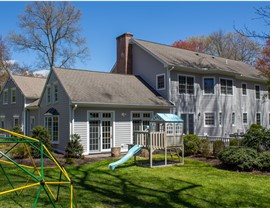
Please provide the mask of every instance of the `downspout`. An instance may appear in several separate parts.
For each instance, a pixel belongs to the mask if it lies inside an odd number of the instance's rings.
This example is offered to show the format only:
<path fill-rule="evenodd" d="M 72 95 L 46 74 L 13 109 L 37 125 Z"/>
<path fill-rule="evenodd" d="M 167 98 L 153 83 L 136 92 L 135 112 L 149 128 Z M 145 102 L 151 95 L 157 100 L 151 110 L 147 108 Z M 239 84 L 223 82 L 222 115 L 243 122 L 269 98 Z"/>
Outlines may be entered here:
<path fill-rule="evenodd" d="M 71 135 L 75 134 L 74 133 L 74 123 L 75 111 L 77 108 L 78 107 L 76 103 L 72 109 L 72 134 Z"/>
<path fill-rule="evenodd" d="M 167 92 L 167 98 L 169 101 L 170 102 L 174 105 L 174 107 L 170 109 L 170 113 L 174 113 L 175 111 L 175 104 L 172 100 L 171 84 L 171 71 L 173 71 L 174 70 L 174 66 L 169 66 L 165 67 L 167 70 L 167 78 L 168 76 L 167 81 L 168 79 L 167 87 L 168 91 Z"/>

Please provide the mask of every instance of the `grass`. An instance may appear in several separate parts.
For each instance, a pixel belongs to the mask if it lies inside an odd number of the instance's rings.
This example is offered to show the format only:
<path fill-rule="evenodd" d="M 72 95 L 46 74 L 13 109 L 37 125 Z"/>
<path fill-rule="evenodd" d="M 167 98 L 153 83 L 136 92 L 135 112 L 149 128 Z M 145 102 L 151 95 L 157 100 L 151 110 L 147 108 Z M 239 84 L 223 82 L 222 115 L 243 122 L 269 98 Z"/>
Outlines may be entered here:
<path fill-rule="evenodd" d="M 135 166 L 131 160 L 112 171 L 108 170 L 108 164 L 113 160 L 106 160 L 74 167 L 67 167 L 69 174 L 74 181 L 79 208 L 90 207 L 98 208 L 117 207 L 133 208 L 170 207 L 269 207 L 270 201 L 269 191 L 270 189 L 270 177 L 266 176 L 227 171 L 214 168 L 208 164 L 203 162 L 190 159 L 186 159 L 185 166 L 177 166 L 158 168 L 153 169 Z M 27 207 L 31 207 L 35 199 L 37 189 L 23 191 L 23 196 L 17 196 L 14 194 L 0 195 L 0 207 L 10 208 Z M 57 207 L 67 207 L 66 202 L 69 196 L 63 188 Z M 39 201 L 38 207 L 52 207 L 44 193 Z M 19 173 L 11 169 L 12 177 L 17 178 Z M 57 177 L 55 170 L 50 172 L 50 177 Z M 0 188 L 3 181 L 2 173 L 0 170 Z"/>

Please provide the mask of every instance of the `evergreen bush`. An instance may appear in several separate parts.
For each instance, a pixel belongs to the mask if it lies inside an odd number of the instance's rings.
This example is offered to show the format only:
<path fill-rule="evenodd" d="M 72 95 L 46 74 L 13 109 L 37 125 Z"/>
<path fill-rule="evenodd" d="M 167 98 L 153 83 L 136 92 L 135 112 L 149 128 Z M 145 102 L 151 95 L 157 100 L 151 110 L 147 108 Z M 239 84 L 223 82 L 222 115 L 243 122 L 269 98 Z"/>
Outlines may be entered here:
<path fill-rule="evenodd" d="M 51 151 L 52 150 L 51 141 L 51 137 L 49 132 L 45 127 L 41 126 L 37 126 L 33 128 L 32 133 L 32 137 L 37 139 L 41 141 L 47 148 L 47 149 Z M 40 157 L 40 151 L 33 147 L 31 148 L 32 152 L 32 155 L 37 158 Z M 36 143 L 35 144 L 39 149 L 40 147 L 40 145 Z"/>
<path fill-rule="evenodd" d="M 255 168 L 262 171 L 270 171 L 270 151 L 266 151 L 261 153 L 260 153 L 258 157 L 256 159 L 254 163 Z"/>
<path fill-rule="evenodd" d="M 257 153 L 255 149 L 245 147 L 228 147 L 218 155 L 218 157 L 224 166 L 225 166 L 230 169 L 244 171 L 252 171 L 254 162 L 257 156 Z"/>
<path fill-rule="evenodd" d="M 82 156 L 83 151 L 83 147 L 81 143 L 80 142 L 80 136 L 78 134 L 75 134 L 71 135 L 71 138 L 67 145 L 67 147 L 65 149 L 65 154 L 66 152 L 65 156 L 68 158 L 81 158 Z"/>
<path fill-rule="evenodd" d="M 192 134 L 186 134 L 188 135 L 184 135 L 183 137 L 185 152 L 184 151 L 185 156 L 195 155 L 199 152 L 201 143 L 201 139 L 196 135 Z"/>
<path fill-rule="evenodd" d="M 10 153 L 14 159 L 15 158 L 21 159 L 26 158 L 28 157 L 28 153 L 26 147 L 24 146 L 29 144 L 19 143 L 12 149 L 12 151 Z M 22 129 L 18 126 L 16 126 L 10 131 L 12 131 L 19 134 L 23 134 L 23 133 Z"/>
<path fill-rule="evenodd" d="M 202 156 L 203 157 L 207 157 L 211 156 L 212 153 L 210 145 L 211 146 L 212 144 L 209 140 L 205 139 L 201 139 L 200 146 L 200 152 Z"/>
<path fill-rule="evenodd" d="M 234 138 L 232 139 L 230 139 L 229 144 L 229 146 L 241 146 L 242 140 L 243 139 Z"/>
<path fill-rule="evenodd" d="M 219 140 L 217 140 L 213 142 L 213 154 L 216 158 L 217 157 L 219 153 L 223 151 L 225 149 L 225 145 L 223 141 Z"/>

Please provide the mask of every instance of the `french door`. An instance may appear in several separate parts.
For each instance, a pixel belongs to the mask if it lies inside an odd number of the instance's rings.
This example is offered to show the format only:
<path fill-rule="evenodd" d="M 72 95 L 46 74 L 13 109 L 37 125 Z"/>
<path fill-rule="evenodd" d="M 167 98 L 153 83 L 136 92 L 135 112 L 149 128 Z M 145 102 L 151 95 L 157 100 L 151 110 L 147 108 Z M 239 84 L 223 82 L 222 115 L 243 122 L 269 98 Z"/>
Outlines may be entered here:
<path fill-rule="evenodd" d="M 186 134 L 194 134 L 194 113 L 181 113 L 181 115 L 180 116 L 183 121 L 183 133 Z"/>
<path fill-rule="evenodd" d="M 89 152 L 91 153 L 100 152 L 108 150 L 110 150 L 112 145 L 113 132 L 112 123 L 113 125 L 112 117 L 112 113 L 104 112 L 90 112 L 89 117 Z"/>

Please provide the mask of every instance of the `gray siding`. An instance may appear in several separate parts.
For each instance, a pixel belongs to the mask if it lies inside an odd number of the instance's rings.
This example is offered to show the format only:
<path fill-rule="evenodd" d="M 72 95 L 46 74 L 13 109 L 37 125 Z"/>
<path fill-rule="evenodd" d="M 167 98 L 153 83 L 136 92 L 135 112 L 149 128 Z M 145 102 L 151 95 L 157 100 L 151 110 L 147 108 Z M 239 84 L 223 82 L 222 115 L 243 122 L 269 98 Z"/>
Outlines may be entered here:
<path fill-rule="evenodd" d="M 165 83 L 167 85 L 165 89 L 163 90 L 157 90 L 156 87 L 156 75 L 163 74 L 165 74 L 165 80 L 167 79 L 168 79 L 167 75 L 167 71 L 164 67 L 164 65 L 151 56 L 143 50 L 136 45 L 133 45 L 133 74 L 141 76 L 147 83 L 161 95 L 166 99 L 168 99 L 167 91 L 169 83 L 166 80 Z"/>
<path fill-rule="evenodd" d="M 255 83 L 251 81 L 240 80 L 234 77 L 219 75 L 209 75 L 188 73 L 179 71 L 171 71 L 171 100 L 176 104 L 176 110 L 179 115 L 182 113 L 194 113 L 195 133 L 199 135 L 220 136 L 227 136 L 230 134 L 240 132 L 244 132 L 248 129 L 250 125 L 256 122 L 255 117 L 257 113 L 261 113 L 262 126 L 269 127 L 269 102 L 268 98 L 262 99 L 263 95 L 267 95 L 267 87 L 261 83 Z M 194 84 L 195 91 L 194 95 L 184 95 L 178 93 L 179 87 L 178 75 L 180 74 L 194 76 L 195 83 Z M 215 77 L 215 94 L 211 95 L 205 95 L 203 92 L 203 77 Z M 220 78 L 230 79 L 233 80 L 233 95 L 222 95 L 220 91 Z M 204 116 L 206 112 L 211 112 L 215 113 L 215 127 L 207 127 L 204 123 Z M 260 85 L 261 100 L 255 100 L 255 84 Z M 242 95 L 242 83 L 247 83 L 247 96 Z M 248 123 L 243 125 L 243 113 L 247 113 L 248 117 Z M 235 112 L 235 125 L 232 125 L 232 113 Z M 222 112 L 221 125 L 219 125 L 219 112 Z"/>
<path fill-rule="evenodd" d="M 4 116 L 5 118 L 5 124 L 4 128 L 10 130 L 13 128 L 14 116 L 19 116 L 19 124 L 22 128 L 23 124 L 24 118 L 24 97 L 21 92 L 19 88 L 17 87 L 12 79 L 8 79 L 0 95 L 0 116 Z M 16 88 L 16 103 L 11 103 L 11 90 L 12 88 Z M 8 91 L 8 102 L 7 104 L 3 104 L 3 91 L 7 89 Z"/>
<path fill-rule="evenodd" d="M 53 71 L 48 78 L 47 84 L 41 98 L 39 112 L 39 121 L 38 121 L 40 125 L 44 125 L 45 118 L 44 114 L 51 108 L 55 108 L 59 113 L 59 144 L 53 144 L 54 148 L 60 151 L 64 152 L 64 150 L 70 137 L 70 104 L 68 96 L 55 75 Z M 53 84 L 58 81 L 58 102 L 53 102 Z M 47 89 L 46 87 L 49 83 L 51 87 L 51 96 L 52 102 L 48 105 L 46 99 L 47 93 Z"/>

